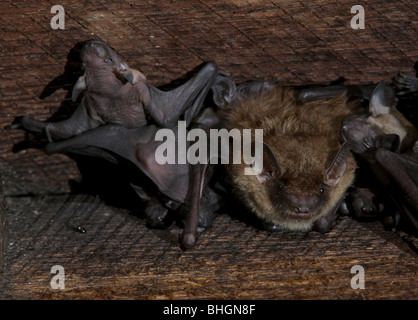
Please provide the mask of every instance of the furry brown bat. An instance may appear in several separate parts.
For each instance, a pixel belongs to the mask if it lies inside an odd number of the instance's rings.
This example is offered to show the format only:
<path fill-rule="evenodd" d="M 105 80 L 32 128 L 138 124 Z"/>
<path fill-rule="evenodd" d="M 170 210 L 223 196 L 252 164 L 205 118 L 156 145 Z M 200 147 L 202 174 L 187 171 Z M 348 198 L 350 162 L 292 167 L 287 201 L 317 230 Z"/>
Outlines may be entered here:
<path fill-rule="evenodd" d="M 224 91 L 234 93 L 229 95 L 229 111 L 226 117 L 226 128 L 258 128 L 263 130 L 264 145 L 263 158 L 263 171 L 257 175 L 244 175 L 244 169 L 252 166 L 245 164 L 228 164 L 227 169 L 232 186 L 240 200 L 244 203 L 260 218 L 265 222 L 267 228 L 271 230 L 280 228 L 305 231 L 314 228 L 324 233 L 330 229 L 337 211 L 347 190 L 353 183 L 356 164 L 346 144 L 340 144 L 339 133 L 343 120 L 351 115 L 358 113 L 357 104 L 349 102 L 344 94 L 327 100 L 317 100 L 326 97 L 333 96 L 346 90 L 341 88 L 323 90 L 312 99 L 311 92 L 298 92 L 291 89 L 279 88 L 267 82 L 246 83 L 243 87 Z"/>
<path fill-rule="evenodd" d="M 363 219 L 374 219 L 377 213 L 384 208 L 378 189 L 367 181 L 363 186 L 356 183 L 355 188 L 349 188 L 349 197 L 344 199 L 345 190 L 352 185 L 355 165 L 349 151 L 359 153 L 370 162 L 374 172 L 379 178 L 379 184 L 390 188 L 389 195 L 397 205 L 409 225 L 416 229 L 417 223 L 417 182 L 418 178 L 417 157 L 417 130 L 405 117 L 394 108 L 394 90 L 383 83 L 378 85 L 356 86 L 335 86 L 311 88 L 299 90 L 277 89 L 269 83 L 258 82 L 248 84 L 240 90 L 234 90 L 234 84 L 230 83 L 230 90 L 222 89 L 227 98 L 224 102 L 218 97 L 218 104 L 229 104 L 227 128 L 263 128 L 265 141 L 264 160 L 264 170 L 260 176 L 243 176 L 243 166 L 228 165 L 228 170 L 232 184 L 239 198 L 262 219 L 267 222 L 266 227 L 271 230 L 282 228 L 294 230 L 309 230 L 313 227 L 322 232 L 329 230 L 333 220 L 333 214 L 340 205 L 341 212 L 348 213 L 348 207 L 355 216 L 359 216 Z M 348 102 L 344 95 L 369 100 L 369 114 L 356 107 L 360 101 Z M 344 142 L 333 162 L 331 156 L 337 152 L 337 147 L 331 152 L 333 144 L 338 143 L 341 124 Z M 337 182 L 333 188 L 327 183 L 328 173 L 339 171 Z M 399 217 L 393 216 L 391 221 L 399 221 Z M 364 169 L 360 167 L 362 176 L 366 175 Z M 325 190 L 322 196 L 318 189 Z M 389 182 L 396 186 L 396 192 Z"/>
<path fill-rule="evenodd" d="M 175 125 L 182 115 L 188 123 L 202 106 L 204 100 L 218 72 L 216 64 L 211 62 L 204 65 L 197 75 L 184 84 L 170 91 L 161 91 L 148 82 L 143 74 L 137 70 L 131 70 L 128 65 L 109 47 L 102 40 L 91 40 L 86 42 L 81 51 L 81 58 L 85 72 L 78 80 L 73 89 L 72 98 L 74 102 L 83 91 L 83 96 L 78 107 L 69 119 L 57 122 L 50 122 L 40 121 L 26 117 L 16 120 L 13 128 L 21 127 L 26 130 L 34 132 L 45 130 L 50 140 L 67 138 L 104 124 L 120 124 L 127 128 L 133 128 L 145 126 L 149 123 L 153 123 L 161 127 L 169 128 Z"/>
<path fill-rule="evenodd" d="M 395 108 L 394 91 L 382 82 L 374 90 L 370 102 L 368 115 L 354 116 L 345 120 L 343 124 L 341 134 L 344 140 L 349 144 L 352 151 L 359 154 L 368 163 L 371 170 L 381 185 L 385 188 L 388 198 L 392 199 L 404 219 L 414 229 L 418 231 L 418 130 Z M 394 217 L 394 221 L 400 220 Z"/>

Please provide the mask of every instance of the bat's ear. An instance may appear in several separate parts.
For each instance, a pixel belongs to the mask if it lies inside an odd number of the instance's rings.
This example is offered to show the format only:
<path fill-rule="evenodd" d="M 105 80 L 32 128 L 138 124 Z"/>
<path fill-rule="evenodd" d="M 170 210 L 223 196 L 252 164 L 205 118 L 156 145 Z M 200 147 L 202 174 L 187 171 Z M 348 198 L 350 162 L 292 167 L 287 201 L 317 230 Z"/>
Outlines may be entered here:
<path fill-rule="evenodd" d="M 215 103 L 219 108 L 224 109 L 228 109 L 229 105 L 235 97 L 236 91 L 236 85 L 231 79 L 218 75 L 214 83 L 211 88 L 213 93 L 213 99 Z"/>
<path fill-rule="evenodd" d="M 75 102 L 76 102 L 77 99 L 81 92 L 85 90 L 87 86 L 86 87 L 85 75 L 83 75 L 79 77 L 76 83 L 73 88 L 72 93 L 72 101 Z"/>
<path fill-rule="evenodd" d="M 99 43 L 99 44 L 94 45 L 94 48 L 97 55 L 99 57 L 102 59 L 105 59 L 107 55 L 108 54 L 106 49 L 102 46 L 106 46 L 107 45 L 103 43 Z"/>
<path fill-rule="evenodd" d="M 263 143 L 263 168 L 260 174 L 256 175 L 257 178 L 260 183 L 263 183 L 273 178 L 280 178 L 283 174 L 283 170 L 280 164 L 273 151 L 269 145 L 265 143 Z"/>
<path fill-rule="evenodd" d="M 389 86 L 387 86 L 382 80 L 376 87 L 373 92 L 370 100 L 369 109 L 370 114 L 374 117 L 376 117 L 381 114 L 388 114 L 391 108 L 395 106 L 395 97 L 393 89 Z"/>
<path fill-rule="evenodd" d="M 150 198 L 148 194 L 146 194 L 142 187 L 138 186 L 134 184 L 130 183 L 131 186 L 136 193 L 142 201 L 146 202 L 150 200 Z"/>
<path fill-rule="evenodd" d="M 379 136 L 375 144 L 376 144 L 376 148 L 383 148 L 396 153 L 399 153 L 400 149 L 400 137 L 396 134 L 387 134 L 385 135 Z"/>
<path fill-rule="evenodd" d="M 328 169 L 325 171 L 324 178 L 324 184 L 331 186 L 336 186 L 346 171 L 347 167 L 347 159 L 350 153 L 349 142 L 344 142 L 337 153 Z"/>

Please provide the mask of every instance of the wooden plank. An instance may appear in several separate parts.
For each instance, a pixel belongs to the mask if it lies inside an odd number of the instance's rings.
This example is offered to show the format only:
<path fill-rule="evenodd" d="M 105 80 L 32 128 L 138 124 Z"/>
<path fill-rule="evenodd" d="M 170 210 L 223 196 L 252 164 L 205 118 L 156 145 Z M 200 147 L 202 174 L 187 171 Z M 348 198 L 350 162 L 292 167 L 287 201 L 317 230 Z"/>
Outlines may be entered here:
<path fill-rule="evenodd" d="M 417 239 L 398 231 L 384 231 L 380 222 L 360 223 L 347 217 L 341 217 L 335 229 L 327 235 L 284 232 L 271 234 L 258 230 L 241 217 L 242 212 L 236 208 L 226 210 L 199 239 L 197 247 L 183 252 L 178 245 L 179 226 L 161 231 L 146 228 L 141 207 L 115 168 L 92 160 L 70 158 L 63 155 L 46 156 L 42 150 L 27 149 L 16 152 L 19 147 L 38 143 L 39 139 L 21 132 L 2 129 L 0 136 L 0 162 L 3 178 L 3 188 L 8 207 L 9 238 L 0 283 L 0 299 L 224 299 L 417 299 Z M 350 83 L 389 82 L 398 71 L 410 72 L 418 57 L 416 4 L 414 0 L 388 0 L 364 5 L 366 12 L 366 27 L 363 31 L 350 29 L 352 0 L 295 1 L 277 0 L 272 1 L 230 0 L 221 2 L 212 0 L 168 1 L 62 1 L 66 14 L 66 30 L 52 30 L 50 24 L 52 3 L 43 0 L 34 2 L 2 1 L 0 6 L 0 126 L 5 129 L 18 116 L 26 115 L 46 120 L 58 112 L 60 117 L 68 116 L 75 106 L 70 99 L 71 88 L 80 72 L 74 50 L 81 41 L 98 37 L 116 49 L 131 66 L 140 69 L 154 85 L 163 85 L 176 80 L 205 61 L 214 60 L 222 69 L 232 72 L 235 82 L 266 78 L 287 85 L 327 84 L 343 76 Z M 366 290 L 352 290 L 350 267 L 362 264 L 366 273 Z M 66 274 L 65 290 L 51 289 L 51 268 L 54 264 L 63 266 Z M 86 229 L 85 233 L 76 232 L 78 225 Z M 416 111 L 410 111 L 411 118 L 418 119 Z"/>
<path fill-rule="evenodd" d="M 380 223 L 359 223 L 347 217 L 342 217 L 333 231 L 325 235 L 314 232 L 307 234 L 292 232 L 269 233 L 257 230 L 246 221 L 225 213 L 218 216 L 213 226 L 200 236 L 196 247 L 187 251 L 180 250 L 177 240 L 181 230 L 178 226 L 168 230 L 153 230 L 146 227 L 142 218 L 126 210 L 107 205 L 97 197 L 78 194 L 70 196 L 58 196 L 9 198 L 10 214 L 10 243 L 0 290 L 0 298 L 61 299 L 336 299 L 416 299 L 418 291 L 417 256 L 396 232 L 385 232 Z M 362 265 L 365 270 L 366 290 L 353 290 L 350 285 L 353 275 L 349 272 L 354 265 Z M 49 284 L 53 276 L 50 271 L 53 265 L 61 265 L 65 272 L 65 290 L 53 290 Z M 80 225 L 87 231 L 83 233 L 75 231 Z"/>

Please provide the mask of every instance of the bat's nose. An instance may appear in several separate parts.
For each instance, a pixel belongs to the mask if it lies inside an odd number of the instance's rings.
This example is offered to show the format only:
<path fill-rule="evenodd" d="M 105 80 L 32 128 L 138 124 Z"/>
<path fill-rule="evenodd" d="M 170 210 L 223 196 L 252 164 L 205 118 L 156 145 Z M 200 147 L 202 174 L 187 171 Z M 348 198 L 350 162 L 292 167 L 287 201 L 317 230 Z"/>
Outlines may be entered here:
<path fill-rule="evenodd" d="M 116 69 L 116 72 L 123 78 L 131 84 L 133 84 L 133 81 L 134 77 L 132 72 L 130 68 L 124 63 L 122 63 L 120 67 Z"/>

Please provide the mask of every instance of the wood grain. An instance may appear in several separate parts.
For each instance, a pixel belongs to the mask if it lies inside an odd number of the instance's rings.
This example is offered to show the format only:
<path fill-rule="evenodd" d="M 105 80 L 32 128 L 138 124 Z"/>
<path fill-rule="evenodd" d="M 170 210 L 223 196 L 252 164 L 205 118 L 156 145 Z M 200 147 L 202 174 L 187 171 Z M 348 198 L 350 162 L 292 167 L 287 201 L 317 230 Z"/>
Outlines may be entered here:
<path fill-rule="evenodd" d="M 67 117 L 75 106 L 70 100 L 71 89 L 80 71 L 76 55 L 77 44 L 88 39 L 100 38 L 110 45 L 134 68 L 140 69 L 154 85 L 164 85 L 181 78 L 204 62 L 212 60 L 231 73 L 236 82 L 255 79 L 275 80 L 284 85 L 327 84 L 342 77 L 349 83 L 373 83 L 383 80 L 388 82 L 400 71 L 413 73 L 413 67 L 418 58 L 417 36 L 418 18 L 415 0 L 380 0 L 365 4 L 366 27 L 363 31 L 350 29 L 352 1 L 321 0 L 317 1 L 254 1 L 250 0 L 228 1 L 60 1 L 66 12 L 65 30 L 51 30 L 50 23 L 52 2 L 44 1 L 10 1 L 0 2 L 0 162 L 5 197 L 8 205 L 9 238 L 0 283 L 0 298 L 9 299 L 418 299 L 417 239 L 400 231 L 384 231 L 380 222 L 362 223 L 343 216 L 333 231 L 327 235 L 279 232 L 272 234 L 258 230 L 240 219 L 241 211 L 231 209 L 217 217 L 213 226 L 200 236 L 196 248 L 183 252 L 176 243 L 181 229 L 176 226 L 169 230 L 153 230 L 146 227 L 140 206 L 113 167 L 84 159 L 73 159 L 63 155 L 46 156 L 41 150 L 23 147 L 40 144 L 39 138 L 7 128 L 17 116 L 27 115 L 39 119 Z M 366 290 L 352 290 L 350 268 L 357 264 L 363 265 L 366 273 Z M 53 265 L 62 265 L 66 273 L 65 290 L 53 290 L 50 285 Z M 76 232 L 78 226 L 85 227 L 86 233 Z"/>
<path fill-rule="evenodd" d="M 0 274 L 1 272 L 3 267 L 3 263 L 4 255 L 8 241 L 8 233 L 6 213 L 7 213 L 7 207 L 6 202 L 5 202 L 3 193 L 1 179 L 1 175 L 0 177 Z"/>

